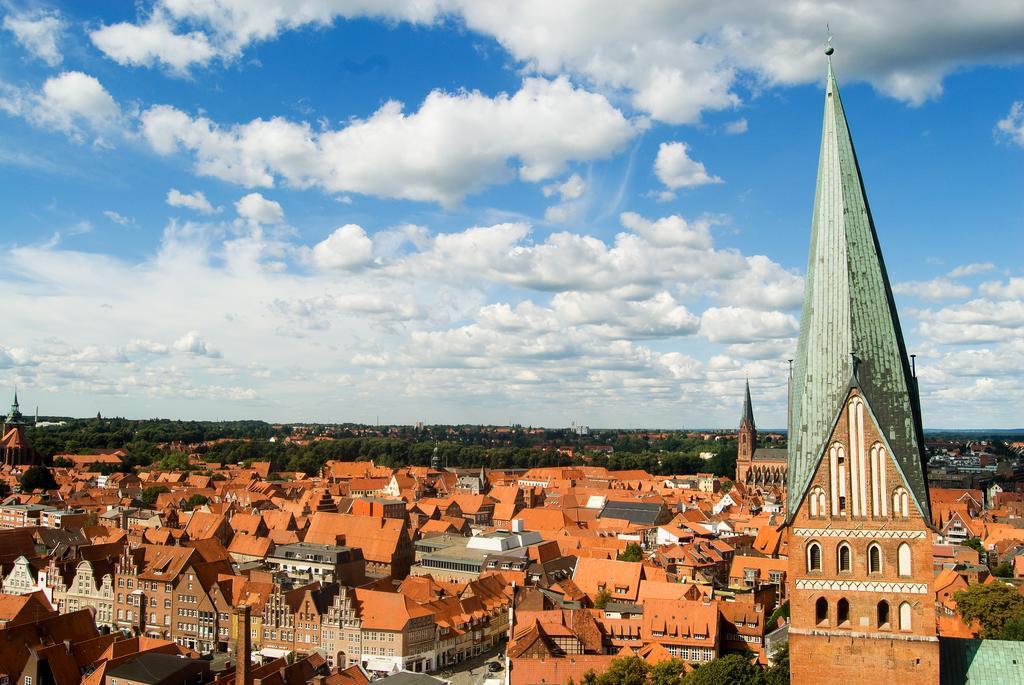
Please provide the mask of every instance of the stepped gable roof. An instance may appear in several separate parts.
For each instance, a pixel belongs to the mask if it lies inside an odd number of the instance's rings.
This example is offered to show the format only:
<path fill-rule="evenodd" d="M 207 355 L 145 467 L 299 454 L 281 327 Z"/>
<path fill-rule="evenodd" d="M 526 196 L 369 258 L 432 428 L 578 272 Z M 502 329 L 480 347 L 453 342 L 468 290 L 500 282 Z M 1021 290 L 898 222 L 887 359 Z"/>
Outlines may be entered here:
<path fill-rule="evenodd" d="M 887 447 L 926 521 L 930 521 L 924 461 L 923 436 L 916 381 L 912 376 L 893 296 L 830 58 L 827 73 L 823 127 L 798 348 L 790 387 L 788 496 L 787 509 L 791 518 L 802 501 L 852 383 L 858 385 L 879 428 Z"/>

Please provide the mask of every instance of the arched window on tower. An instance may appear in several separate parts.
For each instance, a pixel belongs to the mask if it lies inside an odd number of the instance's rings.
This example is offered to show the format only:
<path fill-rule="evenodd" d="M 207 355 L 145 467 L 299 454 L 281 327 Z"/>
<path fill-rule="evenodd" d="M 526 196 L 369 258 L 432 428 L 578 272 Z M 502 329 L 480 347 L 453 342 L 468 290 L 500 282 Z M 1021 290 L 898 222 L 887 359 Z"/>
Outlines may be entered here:
<path fill-rule="evenodd" d="M 898 561 L 898 575 L 902 577 L 907 577 L 912 575 L 912 556 L 910 546 L 906 543 L 902 543 L 898 548 L 897 563 Z"/>
<path fill-rule="evenodd" d="M 889 616 L 890 610 L 889 603 L 883 599 L 877 606 L 877 627 L 880 629 L 888 629 L 890 620 Z"/>
<path fill-rule="evenodd" d="M 815 486 L 811 491 L 809 497 L 809 513 L 812 518 L 821 518 L 827 516 L 826 505 L 826 498 L 824 489 L 819 486 Z"/>
<path fill-rule="evenodd" d="M 822 570 L 821 555 L 821 547 L 819 543 L 815 542 L 808 543 L 807 552 L 807 568 L 809 572 L 819 572 Z"/>
<path fill-rule="evenodd" d="M 828 602 L 825 597 L 821 597 L 816 601 L 815 608 L 815 619 L 816 625 L 820 626 L 827 625 L 828 619 Z"/>
<path fill-rule="evenodd" d="M 842 542 L 837 549 L 837 570 L 840 572 L 850 572 L 852 569 L 852 560 L 851 562 L 852 553 L 849 544 Z"/>
<path fill-rule="evenodd" d="M 868 564 L 868 574 L 880 574 L 882 571 L 882 552 L 881 547 L 876 543 L 869 545 L 867 558 Z"/>
<path fill-rule="evenodd" d="M 904 602 L 900 604 L 899 625 L 899 629 L 902 631 L 910 631 L 912 627 L 911 622 L 912 611 L 909 603 Z"/>
<path fill-rule="evenodd" d="M 837 602 L 837 627 L 848 627 L 850 622 L 849 617 L 849 603 L 844 597 Z"/>
<path fill-rule="evenodd" d="M 892 498 L 892 516 L 906 518 L 909 516 L 909 499 L 907 491 L 903 487 L 899 487 L 894 490 Z"/>

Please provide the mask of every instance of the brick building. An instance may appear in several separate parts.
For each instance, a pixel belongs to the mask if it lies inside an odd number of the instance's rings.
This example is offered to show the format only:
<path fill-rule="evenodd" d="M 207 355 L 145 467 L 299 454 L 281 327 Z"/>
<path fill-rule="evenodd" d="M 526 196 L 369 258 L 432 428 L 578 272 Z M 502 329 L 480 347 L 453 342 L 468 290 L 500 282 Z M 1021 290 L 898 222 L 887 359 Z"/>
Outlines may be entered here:
<path fill-rule="evenodd" d="M 870 672 L 872 682 L 939 683 L 939 650 L 934 603 L 929 590 L 932 577 L 932 533 L 916 378 L 912 372 L 829 57 L 823 129 L 804 306 L 796 362 L 790 384 L 788 494 L 791 676 L 794 685 L 824 682 L 855 682 Z"/>

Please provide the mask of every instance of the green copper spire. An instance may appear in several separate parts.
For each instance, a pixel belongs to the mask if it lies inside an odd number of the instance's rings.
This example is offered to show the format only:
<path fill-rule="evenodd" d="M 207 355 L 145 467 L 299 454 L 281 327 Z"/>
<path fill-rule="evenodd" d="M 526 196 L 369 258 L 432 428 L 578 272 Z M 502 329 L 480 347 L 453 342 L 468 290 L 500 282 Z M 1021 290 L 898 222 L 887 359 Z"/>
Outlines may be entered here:
<path fill-rule="evenodd" d="M 753 428 L 755 427 L 754 417 L 753 416 L 751 398 L 749 384 L 749 380 L 746 380 L 745 397 L 740 426 L 748 425 Z"/>
<path fill-rule="evenodd" d="M 858 384 L 902 473 L 902 479 L 928 521 L 930 517 L 916 381 L 911 373 L 898 317 L 831 62 L 831 52 L 829 56 L 823 127 L 799 342 L 790 393 L 789 462 L 787 481 L 788 510 L 791 516 L 803 498 L 852 383 Z"/>

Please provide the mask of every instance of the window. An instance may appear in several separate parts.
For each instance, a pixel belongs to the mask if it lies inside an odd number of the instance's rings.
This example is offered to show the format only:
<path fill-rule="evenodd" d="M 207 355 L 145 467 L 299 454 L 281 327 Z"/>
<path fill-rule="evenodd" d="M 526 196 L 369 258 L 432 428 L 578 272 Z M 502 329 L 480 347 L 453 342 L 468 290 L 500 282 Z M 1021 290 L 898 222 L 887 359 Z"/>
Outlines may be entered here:
<path fill-rule="evenodd" d="M 828 602 L 824 597 L 820 597 L 816 602 L 815 607 L 815 618 L 816 624 L 820 626 L 827 625 L 828 617 Z"/>
<path fill-rule="evenodd" d="M 887 601 L 883 600 L 878 603 L 877 608 L 877 627 L 881 629 L 889 629 L 889 616 L 890 608 Z"/>
<path fill-rule="evenodd" d="M 868 549 L 868 574 L 879 574 L 882 570 L 882 554 L 880 546 L 876 544 L 871 544 Z"/>
<path fill-rule="evenodd" d="M 893 516 L 898 517 L 907 518 L 909 513 L 909 500 L 907 491 L 903 487 L 899 487 L 893 492 L 892 501 L 892 510 Z"/>
<path fill-rule="evenodd" d="M 32 685 L 33 680 L 31 676 L 25 676 L 24 681 L 25 685 Z"/>
<path fill-rule="evenodd" d="M 845 598 L 838 600 L 837 607 L 837 625 L 841 627 L 849 627 L 849 603 Z"/>
<path fill-rule="evenodd" d="M 849 545 L 844 542 L 839 545 L 837 552 L 837 568 L 839 572 L 851 572 L 851 550 Z"/>
<path fill-rule="evenodd" d="M 900 606 L 900 623 L 899 627 L 901 631 L 911 631 L 911 607 L 909 603 L 903 602 Z"/>
<path fill-rule="evenodd" d="M 912 575 L 912 568 L 911 547 L 906 543 L 902 543 L 898 549 L 898 575 L 903 577 Z"/>
<path fill-rule="evenodd" d="M 821 571 L 821 548 L 819 544 L 815 542 L 811 542 L 808 546 L 807 551 L 807 565 L 808 571 Z"/>
<path fill-rule="evenodd" d="M 822 488 L 817 486 L 811 490 L 809 500 L 809 513 L 812 518 L 817 518 L 826 516 L 825 493 Z"/>

